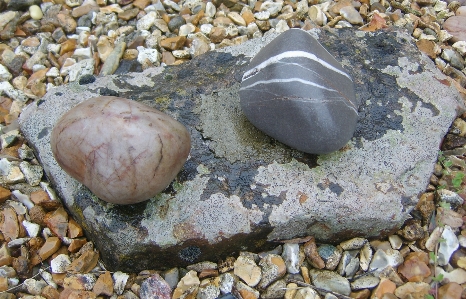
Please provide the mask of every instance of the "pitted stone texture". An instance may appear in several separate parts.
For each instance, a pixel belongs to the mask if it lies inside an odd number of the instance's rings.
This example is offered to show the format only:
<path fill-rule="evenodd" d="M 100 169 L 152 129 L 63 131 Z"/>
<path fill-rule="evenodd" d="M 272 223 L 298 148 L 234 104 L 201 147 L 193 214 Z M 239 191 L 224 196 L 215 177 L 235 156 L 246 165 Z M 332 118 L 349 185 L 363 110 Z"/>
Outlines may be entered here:
<path fill-rule="evenodd" d="M 301 153 L 273 140 L 252 126 L 241 111 L 238 93 L 241 79 L 250 60 L 265 44 L 274 38 L 274 34 L 217 52 L 209 52 L 179 66 L 147 69 L 143 73 L 97 78 L 95 82 L 81 86 L 75 83 L 53 89 L 43 99 L 33 103 L 20 116 L 20 126 L 29 143 L 34 147 L 47 175 L 51 179 L 69 211 L 101 251 L 109 270 L 135 270 L 186 265 L 204 260 L 216 261 L 241 250 L 255 251 L 271 249 L 277 244 L 268 241 L 314 235 L 318 243 L 329 242 L 337 243 L 352 237 L 369 237 L 392 234 L 400 227 L 417 201 L 417 196 L 427 185 L 437 157 L 438 145 L 456 116 L 459 94 L 429 59 L 417 50 L 409 36 L 398 32 L 382 32 L 370 33 L 348 30 L 322 31 L 311 32 L 322 44 L 348 71 L 353 79 L 356 96 L 361 102 L 355 134 L 345 148 L 331 154 L 318 156 Z M 139 204 L 120 207 L 102 202 L 58 167 L 50 151 L 50 134 L 52 126 L 62 114 L 85 99 L 109 92 L 144 103 L 170 115 L 184 124 L 191 135 L 192 147 L 190 156 L 173 184 L 155 198 Z"/>

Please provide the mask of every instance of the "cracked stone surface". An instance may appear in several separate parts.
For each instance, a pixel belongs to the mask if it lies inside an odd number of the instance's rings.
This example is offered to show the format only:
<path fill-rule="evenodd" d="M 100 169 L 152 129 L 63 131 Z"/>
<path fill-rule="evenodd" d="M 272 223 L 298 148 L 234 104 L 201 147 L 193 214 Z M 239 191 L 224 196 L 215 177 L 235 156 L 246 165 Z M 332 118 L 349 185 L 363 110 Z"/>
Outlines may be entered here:
<path fill-rule="evenodd" d="M 249 41 L 242 45 L 207 53 L 179 66 L 154 68 L 141 73 L 102 77 L 87 85 L 71 84 L 50 90 L 43 99 L 31 104 L 20 116 L 21 129 L 36 153 L 65 205 L 100 251 L 109 270 L 137 270 L 178 266 L 204 260 L 216 261 L 240 250 L 257 251 L 276 246 L 275 241 L 311 235 L 319 241 L 336 242 L 353 237 L 369 237 L 386 235 L 398 229 L 407 218 L 427 185 L 437 157 L 438 146 L 456 115 L 463 107 L 459 94 L 428 58 L 417 50 L 408 34 L 396 31 L 369 33 L 350 30 L 314 30 L 313 34 L 353 77 L 357 99 L 361 102 L 355 135 L 343 149 L 327 155 L 310 155 L 288 148 L 257 130 L 241 112 L 238 93 L 241 78 L 250 58 L 278 34 L 268 34 L 263 39 Z M 131 99 L 156 108 L 172 116 L 186 126 L 193 140 L 190 157 L 175 180 L 164 192 L 145 202 L 127 206 L 119 206 L 103 202 L 59 168 L 51 153 L 50 132 L 61 115 L 85 99 L 99 95 L 115 95 Z"/>

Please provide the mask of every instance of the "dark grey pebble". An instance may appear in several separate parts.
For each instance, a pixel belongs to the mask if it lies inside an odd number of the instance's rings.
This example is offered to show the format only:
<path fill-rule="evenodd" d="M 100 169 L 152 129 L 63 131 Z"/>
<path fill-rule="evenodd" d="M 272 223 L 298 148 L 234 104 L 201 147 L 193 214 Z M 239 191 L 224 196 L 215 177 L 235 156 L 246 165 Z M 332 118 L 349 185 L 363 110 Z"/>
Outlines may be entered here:
<path fill-rule="evenodd" d="M 251 123 L 266 134 L 291 147 L 307 153 L 318 154 L 330 153 L 343 147 L 353 136 L 358 116 L 358 106 L 351 77 L 325 48 L 307 32 L 299 29 L 292 29 L 283 33 L 262 49 L 251 61 L 244 75 L 239 92 L 242 110 Z"/>

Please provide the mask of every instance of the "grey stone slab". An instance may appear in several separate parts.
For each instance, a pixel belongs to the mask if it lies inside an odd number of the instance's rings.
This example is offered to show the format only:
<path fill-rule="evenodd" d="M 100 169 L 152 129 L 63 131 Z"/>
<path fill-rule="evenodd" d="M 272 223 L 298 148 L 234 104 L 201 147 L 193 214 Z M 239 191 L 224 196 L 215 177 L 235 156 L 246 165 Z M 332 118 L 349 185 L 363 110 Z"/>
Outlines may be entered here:
<path fill-rule="evenodd" d="M 437 157 L 438 146 L 462 105 L 460 96 L 427 56 L 419 52 L 408 34 L 397 32 L 368 33 L 350 30 L 329 31 L 316 29 L 313 34 L 353 77 L 357 99 L 361 102 L 355 135 L 343 149 L 327 155 L 310 155 L 288 148 L 259 131 L 247 121 L 240 108 L 238 92 L 242 75 L 251 57 L 277 34 L 272 34 L 220 52 L 210 52 L 180 66 L 150 69 L 144 72 L 98 78 L 95 82 L 84 85 L 75 83 L 53 89 L 42 99 L 31 104 L 20 116 L 21 129 L 41 161 L 47 174 L 67 208 L 103 253 L 104 262 L 110 270 L 137 270 L 184 265 L 203 260 L 215 261 L 240 250 L 256 251 L 276 246 L 273 241 L 313 235 L 321 242 L 337 242 L 358 236 L 368 238 L 386 235 L 398 229 L 407 218 L 427 185 Z M 132 99 L 162 110 L 186 125 L 192 137 L 190 157 L 176 179 L 163 193 L 143 203 L 127 206 L 112 205 L 101 201 L 59 168 L 51 153 L 50 133 L 59 116 L 81 101 L 101 94 L 111 94 Z"/>

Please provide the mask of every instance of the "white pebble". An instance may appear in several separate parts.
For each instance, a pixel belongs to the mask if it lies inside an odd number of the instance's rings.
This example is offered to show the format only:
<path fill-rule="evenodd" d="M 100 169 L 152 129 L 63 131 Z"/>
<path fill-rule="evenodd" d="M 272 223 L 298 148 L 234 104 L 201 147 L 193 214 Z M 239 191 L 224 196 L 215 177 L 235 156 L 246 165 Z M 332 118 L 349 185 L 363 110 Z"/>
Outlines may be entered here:
<path fill-rule="evenodd" d="M 40 231 L 40 225 L 36 224 L 37 223 L 30 222 L 26 220 L 23 220 L 22 223 L 26 230 L 30 238 L 31 237 L 37 237 Z"/>
<path fill-rule="evenodd" d="M 19 190 L 15 190 L 11 192 L 13 193 L 12 194 L 17 201 L 22 203 L 23 204 L 29 209 L 31 209 L 34 205 L 34 203 L 30 200 L 28 195 L 24 194 L 22 194 Z"/>
<path fill-rule="evenodd" d="M 68 255 L 64 254 L 60 254 L 53 259 L 52 259 L 50 263 L 52 272 L 55 273 L 66 273 L 67 269 L 66 271 L 67 268 L 71 263 L 70 257 Z"/>
<path fill-rule="evenodd" d="M 7 68 L 0 64 L 0 81 L 7 81 L 11 80 L 12 76 L 12 75 L 8 70 Z"/>
<path fill-rule="evenodd" d="M 459 52 L 462 56 L 465 56 L 466 54 L 466 41 L 457 41 L 459 42 L 455 42 L 452 46 L 455 50 Z"/>
<path fill-rule="evenodd" d="M 448 264 L 452 254 L 458 249 L 459 245 L 458 239 L 457 238 L 454 232 L 449 225 L 445 225 L 442 235 L 443 240 L 445 241 L 441 242 L 438 251 L 438 265 L 443 266 L 447 264 Z"/>
<path fill-rule="evenodd" d="M 124 289 L 124 288 L 129 277 L 129 275 L 125 273 L 118 271 L 113 274 L 114 288 L 114 290 L 117 295 L 121 295 L 123 293 Z"/>
<path fill-rule="evenodd" d="M 255 13 L 254 12 L 254 17 L 258 20 L 264 20 L 264 21 L 269 19 L 270 17 L 270 12 L 267 10 L 263 11 L 262 11 Z"/>
<path fill-rule="evenodd" d="M 29 293 L 33 295 L 40 295 L 42 291 L 42 290 L 47 284 L 42 280 L 39 281 L 32 278 L 28 278 L 30 279 L 26 279 L 23 283 Z"/>
<path fill-rule="evenodd" d="M 216 9 L 215 5 L 211 2 L 207 2 L 205 10 L 205 16 L 212 18 L 214 17 L 216 13 Z"/>
<path fill-rule="evenodd" d="M 212 30 L 213 26 L 212 24 L 202 24 L 200 27 L 201 32 L 207 35 L 209 35 Z M 210 3 L 209 1 L 208 3 Z"/>
<path fill-rule="evenodd" d="M 30 15 L 32 19 L 37 20 L 38 20 L 42 19 L 43 15 L 41 8 L 37 5 L 31 5 L 29 8 Z"/>

